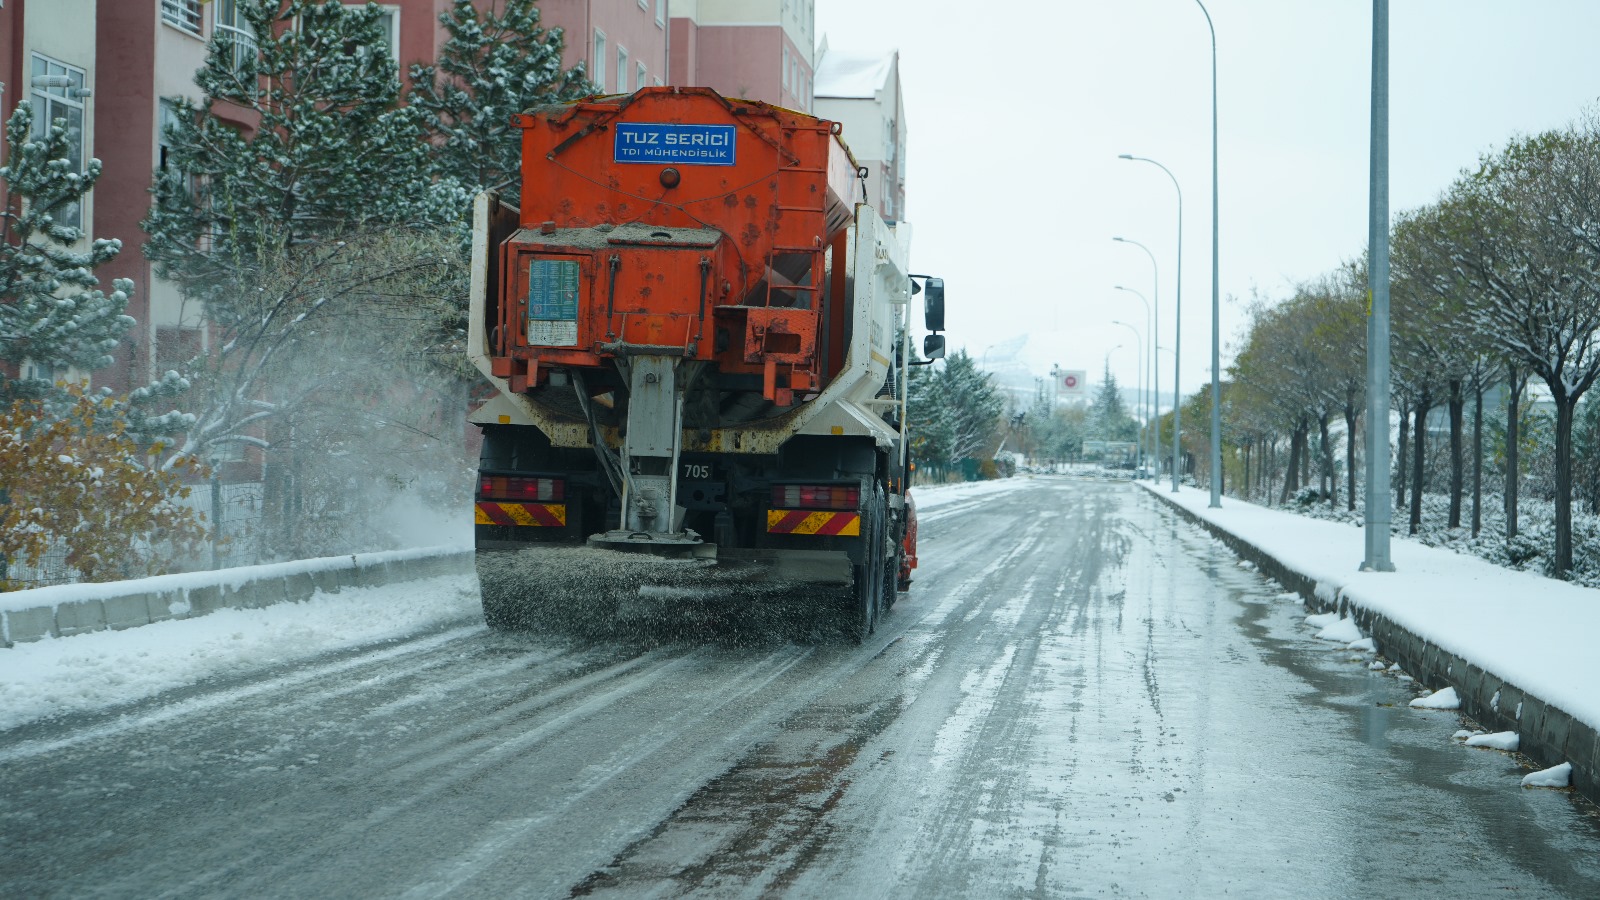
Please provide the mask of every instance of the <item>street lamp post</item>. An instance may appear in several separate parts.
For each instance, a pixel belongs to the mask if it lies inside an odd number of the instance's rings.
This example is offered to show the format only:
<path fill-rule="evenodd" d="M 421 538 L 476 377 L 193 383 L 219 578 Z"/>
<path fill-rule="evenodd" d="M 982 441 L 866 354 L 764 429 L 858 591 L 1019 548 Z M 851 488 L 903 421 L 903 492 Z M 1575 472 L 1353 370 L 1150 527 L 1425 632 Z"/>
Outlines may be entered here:
<path fill-rule="evenodd" d="M 1210 508 L 1220 508 L 1221 490 L 1220 364 L 1219 279 L 1218 261 L 1219 257 L 1218 145 L 1217 92 L 1217 56 L 1214 24 L 1203 2 L 1196 0 L 1206 18 L 1211 37 L 1212 63 L 1212 173 L 1213 177 L 1212 268 L 1211 401 L 1211 447 Z"/>
<path fill-rule="evenodd" d="M 1118 285 L 1114 289 L 1130 293 L 1140 299 L 1147 311 L 1147 318 L 1145 334 L 1151 339 L 1147 342 L 1153 345 L 1154 332 L 1152 323 L 1153 319 L 1151 303 L 1138 291 Z M 1145 405 L 1145 415 L 1147 424 L 1153 420 L 1149 397 L 1141 391 L 1141 398 Z M 1155 354 L 1153 348 L 1145 356 L 1147 363 L 1152 360 Z M 1157 445 L 1147 457 L 1154 459 L 1159 450 Z M 1145 383 L 1152 387 L 1155 383 L 1153 379 Z M 1141 378 L 1145 367 L 1141 365 Z"/>
<path fill-rule="evenodd" d="M 1129 328 L 1133 333 L 1136 339 L 1136 362 L 1138 375 L 1136 379 L 1137 391 L 1140 396 L 1144 397 L 1144 367 L 1145 361 L 1144 347 L 1145 341 L 1144 336 L 1134 325 L 1118 320 L 1112 320 L 1113 324 Z M 1138 449 L 1136 457 L 1138 465 L 1144 465 L 1145 449 L 1142 441 L 1137 444 Z M 1146 410 L 1146 424 L 1148 428 L 1148 414 Z M 1138 477 L 1136 472 L 1135 479 Z"/>
<path fill-rule="evenodd" d="M 1368 351 L 1367 386 L 1365 552 L 1361 570 L 1385 572 L 1395 570 L 1391 557 L 1389 488 L 1390 298 L 1388 143 L 1388 0 L 1374 0 L 1373 7 L 1369 213 L 1369 269 L 1367 333 Z"/>
<path fill-rule="evenodd" d="M 1156 166 L 1168 175 L 1177 193 L 1178 208 L 1175 316 L 1174 341 L 1174 425 L 1172 441 L 1172 492 L 1176 493 L 1179 489 L 1180 467 L 1181 393 L 1179 381 L 1179 373 L 1181 357 L 1182 237 L 1182 193 L 1178 181 L 1169 169 L 1153 159 L 1121 153 L 1119 159 L 1148 162 Z"/>
<path fill-rule="evenodd" d="M 1151 443 L 1152 483 L 1158 481 L 1160 437 L 1159 432 L 1159 370 L 1158 355 L 1155 351 L 1159 335 L 1159 268 L 1155 255 L 1145 244 L 1118 236 L 1112 240 L 1139 247 L 1149 257 L 1152 264 L 1152 294 L 1150 302 L 1151 312 L 1148 331 L 1151 348 L 1149 365 L 1151 374 L 1149 382 L 1154 396 L 1151 402 L 1152 421 L 1156 423 Z"/>

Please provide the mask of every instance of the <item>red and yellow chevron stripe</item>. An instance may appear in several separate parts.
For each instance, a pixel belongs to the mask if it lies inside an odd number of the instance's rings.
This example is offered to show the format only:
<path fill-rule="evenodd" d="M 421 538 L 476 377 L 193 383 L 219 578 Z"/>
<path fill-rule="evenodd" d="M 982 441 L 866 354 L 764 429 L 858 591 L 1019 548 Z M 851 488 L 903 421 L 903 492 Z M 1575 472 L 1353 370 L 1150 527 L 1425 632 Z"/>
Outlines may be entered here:
<path fill-rule="evenodd" d="M 768 511 L 767 531 L 771 533 L 840 536 L 860 536 L 860 515 L 852 512 L 840 512 L 772 509 Z"/>
<path fill-rule="evenodd" d="M 562 527 L 566 525 L 566 505 L 558 503 L 518 503 L 483 501 L 476 501 L 475 520 L 476 524 L 492 525 L 545 526 Z"/>

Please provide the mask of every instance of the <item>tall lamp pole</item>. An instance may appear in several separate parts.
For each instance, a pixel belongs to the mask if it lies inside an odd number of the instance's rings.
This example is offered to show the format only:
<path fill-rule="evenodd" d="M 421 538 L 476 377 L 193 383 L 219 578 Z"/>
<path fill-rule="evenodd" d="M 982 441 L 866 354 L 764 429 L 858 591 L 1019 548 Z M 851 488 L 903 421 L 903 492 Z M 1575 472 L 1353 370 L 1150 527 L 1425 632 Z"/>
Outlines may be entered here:
<path fill-rule="evenodd" d="M 1396 570 L 1390 556 L 1390 531 L 1389 474 L 1390 325 L 1388 187 L 1388 0 L 1373 0 L 1369 225 L 1369 269 L 1367 336 L 1368 340 L 1365 521 L 1365 553 L 1361 570 L 1388 572 Z"/>
<path fill-rule="evenodd" d="M 1154 343 L 1153 319 L 1151 303 L 1138 291 L 1118 285 L 1114 289 L 1132 294 L 1142 301 L 1147 313 L 1145 333 L 1149 338 L 1148 343 L 1152 346 L 1148 353 L 1144 355 L 1148 366 L 1155 355 L 1153 347 Z M 1145 415 L 1147 424 L 1153 422 L 1152 405 L 1149 399 L 1148 392 L 1141 392 L 1141 396 L 1145 405 Z M 1154 460 L 1159 450 L 1158 444 L 1152 443 L 1151 450 L 1147 455 L 1147 459 Z M 1146 386 L 1154 386 L 1156 382 L 1152 379 L 1146 382 Z"/>
<path fill-rule="evenodd" d="M 1174 425 L 1172 441 L 1172 493 L 1179 491 L 1180 466 L 1181 392 L 1179 384 L 1179 373 L 1181 358 L 1182 234 L 1182 193 L 1178 181 L 1168 168 L 1153 159 L 1121 153 L 1119 159 L 1148 162 L 1156 166 L 1168 175 L 1177 193 L 1178 207 L 1176 282 L 1174 345 Z"/>
<path fill-rule="evenodd" d="M 1201 0 L 1196 0 L 1206 19 L 1211 37 L 1212 63 L 1212 172 L 1213 179 L 1212 264 L 1211 399 L 1210 484 L 1210 508 L 1220 508 L 1222 477 L 1221 462 L 1220 389 L 1219 257 L 1218 147 L 1217 90 L 1217 59 L 1215 29 L 1208 11 Z"/>
<path fill-rule="evenodd" d="M 1136 339 L 1136 362 L 1138 374 L 1136 381 L 1138 394 L 1143 398 L 1145 391 L 1144 375 L 1145 359 L 1145 353 L 1144 349 L 1145 337 L 1134 325 L 1118 320 L 1112 320 L 1113 324 L 1129 328 L 1133 333 Z M 1144 465 L 1145 449 L 1142 441 L 1137 444 L 1138 449 L 1136 460 L 1138 465 Z M 1148 426 L 1148 412 L 1146 411 L 1146 425 Z M 1134 477 L 1137 481 L 1137 471 Z M 1147 411 L 1147 398 L 1145 398 L 1146 404 Z"/>
<path fill-rule="evenodd" d="M 1154 351 L 1159 341 L 1159 268 L 1155 255 L 1145 244 L 1118 236 L 1113 238 L 1114 241 L 1139 247 L 1149 257 L 1152 264 L 1152 284 L 1150 332 L 1151 358 L 1150 362 L 1151 374 L 1150 384 L 1153 390 L 1152 412 L 1157 425 L 1152 446 L 1153 450 L 1152 459 L 1156 464 L 1155 469 L 1159 468 L 1158 460 L 1160 443 L 1159 428 L 1159 371 L 1158 354 Z M 1151 478 L 1153 484 L 1160 479 L 1153 471 Z"/>

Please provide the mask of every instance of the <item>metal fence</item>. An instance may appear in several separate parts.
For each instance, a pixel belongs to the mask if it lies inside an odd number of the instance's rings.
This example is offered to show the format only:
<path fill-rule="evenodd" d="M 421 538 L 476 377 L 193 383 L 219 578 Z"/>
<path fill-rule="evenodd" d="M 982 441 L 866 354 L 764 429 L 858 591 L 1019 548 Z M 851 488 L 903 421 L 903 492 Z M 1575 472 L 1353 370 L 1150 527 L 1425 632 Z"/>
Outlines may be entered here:
<path fill-rule="evenodd" d="M 257 538 L 263 518 L 263 485 L 258 482 L 213 485 L 209 483 L 194 485 L 190 495 L 174 502 L 203 514 L 212 536 L 218 535 L 216 524 L 220 516 L 222 541 L 219 545 L 208 539 L 196 554 L 179 554 L 172 548 L 153 548 L 156 555 L 164 559 L 167 571 L 178 572 L 254 564 L 261 561 Z M 8 583 L 11 589 L 25 589 L 73 583 L 81 580 L 81 574 L 67 563 L 68 550 L 64 543 L 57 542 L 34 564 L 0 561 L 0 582 Z M 143 573 L 130 570 L 124 573 L 129 578 Z"/>

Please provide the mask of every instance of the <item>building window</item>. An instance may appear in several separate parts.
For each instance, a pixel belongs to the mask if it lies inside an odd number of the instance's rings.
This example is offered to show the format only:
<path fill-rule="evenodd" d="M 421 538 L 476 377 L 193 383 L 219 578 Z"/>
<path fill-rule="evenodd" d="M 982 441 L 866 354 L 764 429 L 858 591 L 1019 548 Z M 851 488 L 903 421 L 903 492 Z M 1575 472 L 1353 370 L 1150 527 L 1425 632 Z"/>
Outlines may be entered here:
<path fill-rule="evenodd" d="M 648 11 L 649 7 L 649 0 L 638 0 L 638 4 L 641 9 Z"/>
<path fill-rule="evenodd" d="M 242 70 L 247 63 L 253 63 L 257 52 L 257 45 L 255 33 L 240 9 L 240 0 L 214 0 L 213 4 L 216 10 L 213 38 L 225 34 L 231 38 L 233 43 L 232 58 L 232 67 L 235 72 Z"/>
<path fill-rule="evenodd" d="M 644 63 L 638 63 L 636 69 L 636 73 L 635 90 L 644 88 L 648 85 L 647 74 L 647 69 Z"/>
<path fill-rule="evenodd" d="M 594 51 L 592 59 L 591 75 L 600 93 L 605 93 L 607 89 L 607 43 L 605 34 L 597 28 L 594 35 Z"/>
<path fill-rule="evenodd" d="M 617 93 L 624 93 L 629 91 L 628 83 L 630 72 L 628 51 L 619 44 L 617 50 Z"/>
<path fill-rule="evenodd" d="M 33 54 L 31 61 L 31 97 L 34 115 L 33 129 L 36 139 L 42 139 L 57 120 L 64 121 L 68 146 L 67 160 L 72 172 L 84 172 L 85 128 L 85 71 L 38 54 Z M 64 207 L 56 218 L 57 224 L 80 229 L 83 224 L 82 206 L 75 202 Z"/>
<path fill-rule="evenodd" d="M 400 64 L 400 6 L 393 4 L 380 4 L 381 11 L 378 20 L 378 26 L 383 36 L 383 40 L 389 49 L 391 58 L 398 68 Z M 344 5 L 359 9 L 365 7 L 365 3 L 354 3 L 348 2 Z"/>
<path fill-rule="evenodd" d="M 168 98 L 161 98 L 159 102 L 158 135 L 158 149 L 157 172 L 164 172 L 169 168 L 172 148 L 168 131 L 179 123 L 176 101 Z"/>
<path fill-rule="evenodd" d="M 664 27 L 666 18 L 666 9 L 668 0 L 655 0 L 655 20 L 657 25 Z"/>
<path fill-rule="evenodd" d="M 25 381 L 41 381 L 54 384 L 69 380 L 69 370 L 64 367 L 51 367 L 34 361 L 30 359 L 25 359 L 20 368 L 21 379 Z"/>
<path fill-rule="evenodd" d="M 201 0 L 161 0 L 161 14 L 164 21 L 194 35 L 199 36 L 201 32 Z"/>
<path fill-rule="evenodd" d="M 782 86 L 784 90 L 791 90 L 790 74 L 791 68 L 790 53 L 786 45 L 782 51 Z"/>

